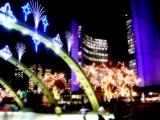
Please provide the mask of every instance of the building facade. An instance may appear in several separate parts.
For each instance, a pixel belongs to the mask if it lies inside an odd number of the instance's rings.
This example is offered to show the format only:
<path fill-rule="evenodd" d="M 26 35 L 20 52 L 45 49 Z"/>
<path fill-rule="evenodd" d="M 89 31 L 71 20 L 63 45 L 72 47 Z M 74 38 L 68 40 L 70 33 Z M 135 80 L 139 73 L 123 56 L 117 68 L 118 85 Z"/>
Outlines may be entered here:
<path fill-rule="evenodd" d="M 92 62 L 107 62 L 108 60 L 108 45 L 107 40 L 104 39 L 94 38 L 85 34 L 84 33 L 83 44 L 83 54 L 82 56 L 86 59 Z"/>
<path fill-rule="evenodd" d="M 128 50 L 129 57 L 128 58 L 128 65 L 129 69 L 135 70 L 134 71 L 136 74 L 137 72 L 136 57 L 135 48 L 135 42 L 133 32 L 132 19 L 127 15 L 125 16 L 127 17 L 126 24 L 127 36 Z"/>

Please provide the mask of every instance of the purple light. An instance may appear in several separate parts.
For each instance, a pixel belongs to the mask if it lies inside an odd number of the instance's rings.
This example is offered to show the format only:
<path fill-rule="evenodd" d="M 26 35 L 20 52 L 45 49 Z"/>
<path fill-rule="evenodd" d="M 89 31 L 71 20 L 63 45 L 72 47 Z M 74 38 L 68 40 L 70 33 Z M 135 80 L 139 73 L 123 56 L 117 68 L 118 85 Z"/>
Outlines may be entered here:
<path fill-rule="evenodd" d="M 79 55 L 78 57 L 79 48 L 78 33 L 78 23 L 76 21 L 72 21 L 71 26 L 71 33 L 73 36 L 73 41 L 74 41 L 72 45 L 71 54 L 72 58 L 76 61 L 77 65 L 79 62 Z M 71 91 L 74 92 L 78 92 L 79 91 L 79 87 L 78 84 L 74 84 L 77 83 L 77 77 L 74 72 L 75 71 L 71 71 Z"/>
<path fill-rule="evenodd" d="M 159 75 L 160 69 L 160 43 L 159 32 L 153 16 L 151 6 L 149 1 L 143 0 L 132 0 L 131 3 L 132 13 L 133 21 L 133 25 L 135 41 L 136 53 L 138 73 L 139 77 L 142 79 L 144 86 L 148 86 L 153 85 L 160 84 L 160 73 Z"/>

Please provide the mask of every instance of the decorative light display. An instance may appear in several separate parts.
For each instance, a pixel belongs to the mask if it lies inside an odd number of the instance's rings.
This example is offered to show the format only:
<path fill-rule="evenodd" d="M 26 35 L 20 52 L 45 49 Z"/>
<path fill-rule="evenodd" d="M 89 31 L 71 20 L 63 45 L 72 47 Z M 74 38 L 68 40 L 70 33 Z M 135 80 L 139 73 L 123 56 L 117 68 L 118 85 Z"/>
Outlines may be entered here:
<path fill-rule="evenodd" d="M 23 10 L 23 12 L 25 16 L 24 17 L 26 23 L 28 16 L 29 15 L 31 14 L 31 9 L 29 3 L 28 3 L 20 8 L 24 9 Z"/>
<path fill-rule="evenodd" d="M 65 37 L 67 41 L 68 47 L 68 52 L 70 52 L 72 44 L 73 44 L 73 35 L 69 32 L 65 32 Z"/>
<path fill-rule="evenodd" d="M 125 97 L 131 97 L 131 93 L 135 92 L 133 90 L 134 85 L 135 86 L 139 86 L 140 84 L 140 78 L 139 80 L 133 70 L 130 70 L 125 67 L 124 64 L 120 63 L 116 66 L 118 67 L 110 67 L 105 64 L 97 65 L 95 63 L 91 65 L 87 65 L 82 68 L 86 75 L 89 79 L 94 89 L 94 91 L 101 90 L 101 92 L 103 92 L 105 97 L 109 100 L 112 98 Z"/>
<path fill-rule="evenodd" d="M 55 45 L 59 48 L 61 48 L 63 45 L 62 41 L 61 41 L 59 33 L 58 35 L 57 33 L 56 38 L 55 36 L 52 40 Z"/>
<path fill-rule="evenodd" d="M 16 48 L 18 55 L 18 59 L 20 63 L 22 57 L 25 52 L 26 46 L 22 43 L 18 43 L 16 44 Z"/>
<path fill-rule="evenodd" d="M 40 40 L 39 42 L 38 38 L 36 33 L 34 37 L 32 37 L 33 42 L 34 40 L 35 48 L 36 53 L 38 51 L 38 47 L 40 43 Z"/>
<path fill-rule="evenodd" d="M 0 55 L 1 55 L 3 59 L 8 60 L 11 56 L 12 58 L 12 54 L 7 44 L 3 49 L 0 50 Z"/>
<path fill-rule="evenodd" d="M 43 15 L 45 11 L 42 9 L 45 9 L 41 6 L 42 5 L 37 2 L 39 1 L 31 1 L 29 4 L 31 8 L 31 14 L 33 15 L 35 26 L 36 31 L 38 28 L 39 23 L 42 19 L 44 15 Z"/>
<path fill-rule="evenodd" d="M 32 14 L 33 15 L 34 23 L 35 33 L 35 37 L 32 38 L 34 42 L 35 46 L 36 53 L 38 51 L 38 47 L 40 43 L 41 42 L 37 39 L 36 35 L 37 37 L 37 31 L 40 21 L 42 21 L 43 27 L 43 31 L 46 32 L 46 28 L 49 24 L 47 18 L 47 16 L 43 14 L 46 12 L 43 10 L 45 8 L 41 6 L 42 5 L 37 2 L 39 1 L 30 1 L 30 2 L 23 6 L 22 7 L 24 15 L 25 21 L 27 21 L 27 18 L 29 14 Z"/>
<path fill-rule="evenodd" d="M 45 14 L 42 18 L 42 20 L 44 28 L 44 32 L 46 32 L 46 28 L 49 24 L 47 18 L 47 16 Z"/>
<path fill-rule="evenodd" d="M 68 56 L 68 54 L 57 48 L 59 48 L 56 46 L 52 47 L 52 44 L 48 41 L 47 43 L 47 40 L 51 40 L 48 38 L 44 37 L 40 34 L 37 31 L 36 27 L 36 23 L 40 24 L 38 23 L 41 21 L 37 22 L 35 22 L 35 30 L 36 31 L 34 31 L 22 24 L 16 23 L 10 25 L 12 25 L 11 28 L 12 29 L 16 30 L 31 36 L 32 36 L 34 40 L 34 38 L 33 34 L 35 34 L 35 39 L 39 40 L 39 35 L 41 39 L 40 39 L 46 46 L 50 46 L 49 47 L 52 51 L 57 53 L 58 50 L 61 51 L 57 54 L 61 57 L 65 59 L 62 59 L 69 65 L 71 69 L 73 69 L 78 77 L 79 78 L 81 78 L 80 82 L 84 88 L 93 108 L 93 111 L 97 111 L 97 110 L 99 107 L 99 105 L 96 97 L 91 86 L 90 85 L 87 78 L 86 77 L 79 67 L 74 61 L 71 57 Z M 54 103 L 54 99 L 50 93 L 41 83 L 41 82 L 36 83 L 42 88 L 44 88 L 43 91 L 43 92 L 46 96 L 52 105 L 53 101 Z M 32 6 L 38 6 L 38 2 L 34 3 L 33 2 L 33 1 L 29 3 L 31 8 L 31 12 L 33 15 L 33 11 L 36 9 L 33 10 L 31 5 L 32 3 L 35 5 Z M 5 58 L 6 53 L 0 51 L 0 56 L 4 58 Z M 58 43 L 58 45 L 62 47 L 63 45 L 61 41 L 61 39 Z M 29 73 L 27 71 L 26 73 L 30 78 L 30 73 L 32 76 L 32 74 L 28 69 Z M 2 19 L 0 19 L 0 25 L 5 26 L 2 21 Z M 41 8 L 40 10 L 41 12 L 39 13 L 43 13 L 43 9 L 40 7 L 37 8 Z M 23 67 L 18 67 L 22 69 L 24 67 L 24 69 L 27 69 L 27 67 L 22 66 Z M 9 60 L 10 64 L 12 60 L 15 62 L 11 63 L 14 64 L 16 66 L 14 63 L 16 62 L 12 59 L 11 60 L 10 62 Z M 3 16 L 2 12 L 0 12 L 0 17 Z M 37 79 L 37 78 L 33 76 L 35 82 Z M 6 60 L 10 58 L 9 57 L 13 55 L 12 54 L 8 57 L 6 59 Z M 8 18 L 5 14 L 4 17 Z M 16 63 L 20 65 L 22 64 L 20 63 Z M 32 7 L 34 8 L 36 8 L 36 7 Z M 42 15 L 43 14 L 39 15 L 42 16 Z M 43 17 L 38 17 L 41 18 Z M 54 39 L 53 41 L 55 42 Z M 37 19 L 36 20 L 34 19 L 36 21 Z"/>
<path fill-rule="evenodd" d="M 69 89 L 69 85 L 68 85 L 64 74 L 62 73 L 53 73 L 55 74 L 47 73 L 49 74 L 45 74 L 44 78 L 42 80 L 43 83 L 51 90 L 54 95 L 54 96 L 56 99 L 60 99 L 60 95 L 65 91 L 63 90 Z"/>
<path fill-rule="evenodd" d="M 11 10 L 10 5 L 11 4 L 7 3 L 5 5 L 0 8 L 0 22 L 2 22 L 5 27 L 10 28 L 13 26 L 11 25 L 17 21 L 15 16 L 13 15 Z"/>

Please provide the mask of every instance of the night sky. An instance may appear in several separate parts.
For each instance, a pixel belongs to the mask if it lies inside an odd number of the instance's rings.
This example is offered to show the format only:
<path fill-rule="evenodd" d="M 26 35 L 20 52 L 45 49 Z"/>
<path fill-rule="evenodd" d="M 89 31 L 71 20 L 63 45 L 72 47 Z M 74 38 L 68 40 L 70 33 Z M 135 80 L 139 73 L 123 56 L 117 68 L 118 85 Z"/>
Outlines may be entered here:
<path fill-rule="evenodd" d="M 64 32 L 70 30 L 70 21 L 73 19 L 78 20 L 79 24 L 81 24 L 84 32 L 85 33 L 93 37 L 107 39 L 110 47 L 109 48 L 110 59 L 117 61 L 125 61 L 129 58 L 126 57 L 127 52 L 126 33 L 125 18 L 126 20 L 125 14 L 129 14 L 129 0 L 121 0 L 124 2 L 119 2 L 118 4 L 116 0 L 109 0 L 98 2 L 93 2 L 77 0 L 65 2 L 61 0 L 39 0 L 39 4 L 40 2 L 44 8 L 45 12 L 48 16 L 49 26 L 46 34 L 51 37 L 54 37 L 58 32 L 62 37 L 62 41 L 66 44 L 64 37 Z M 8 44 L 12 52 L 14 57 L 17 58 L 17 55 L 15 47 L 17 42 L 23 42 L 26 46 L 26 52 L 22 58 L 22 63 L 28 65 L 36 62 L 41 63 L 56 69 L 60 71 L 66 69 L 65 63 L 61 59 L 42 44 L 40 44 L 39 49 L 37 54 L 35 51 L 33 42 L 29 36 L 23 36 L 20 32 L 8 30 L 0 26 L 0 48 L 4 48 L 4 45 Z M 11 4 L 12 10 L 17 19 L 23 22 L 24 20 L 21 8 L 20 6 L 25 4 L 27 0 L 5 0 L 0 3 L 0 6 L 4 5 L 4 3 L 8 2 Z M 3 76 L 4 71 L 8 72 L 8 68 L 10 69 L 15 68 L 11 65 L 8 65 L 4 60 L 0 59 L 0 71 L 1 71 L 0 75 Z M 25 23 L 28 25 L 33 26 L 33 22 L 31 17 L 29 17 L 29 22 Z M 66 46 L 63 47 L 66 49 Z"/>

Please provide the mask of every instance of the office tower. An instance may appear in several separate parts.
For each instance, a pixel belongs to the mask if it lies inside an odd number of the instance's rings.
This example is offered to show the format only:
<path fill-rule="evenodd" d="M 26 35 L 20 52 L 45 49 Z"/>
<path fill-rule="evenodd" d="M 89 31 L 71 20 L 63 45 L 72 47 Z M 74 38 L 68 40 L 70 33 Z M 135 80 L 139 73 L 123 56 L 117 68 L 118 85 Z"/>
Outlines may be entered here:
<path fill-rule="evenodd" d="M 94 38 L 90 36 L 83 33 L 83 26 L 79 25 L 77 21 L 73 20 L 72 22 L 71 20 L 71 33 L 73 36 L 73 43 L 71 49 L 71 56 L 76 62 L 76 63 L 80 65 L 80 67 L 83 67 L 84 63 L 85 64 L 96 62 L 100 63 L 101 62 L 107 62 L 108 60 L 108 43 L 106 39 L 104 39 Z M 78 85 L 74 83 L 77 83 L 77 79 L 74 72 L 72 70 L 71 73 L 71 91 L 78 91 L 79 89 Z"/>
<path fill-rule="evenodd" d="M 107 40 L 104 39 L 94 38 L 85 34 L 84 33 L 83 44 L 83 54 L 82 56 L 86 59 L 93 63 L 94 62 L 107 62 L 108 60 L 108 45 Z"/>
<path fill-rule="evenodd" d="M 135 43 L 133 33 L 132 19 L 130 18 L 131 17 L 126 14 L 127 19 L 126 22 L 127 37 L 128 49 L 129 59 L 128 63 L 129 61 L 129 69 L 130 69 L 134 70 L 135 74 L 137 72 L 136 63 L 135 48 Z"/>
<path fill-rule="evenodd" d="M 144 83 L 144 86 L 148 86 L 160 84 L 160 73 L 159 75 L 160 67 L 160 43 L 160 39 L 159 28 L 160 28 L 158 24 L 159 24 L 159 11 L 158 13 L 159 7 L 160 5 L 158 1 L 154 1 L 136 0 L 131 0 L 131 6 L 133 22 L 133 27 L 136 44 L 136 53 L 137 65 L 137 69 L 138 75 Z M 151 3 L 152 1 L 152 5 Z"/>

